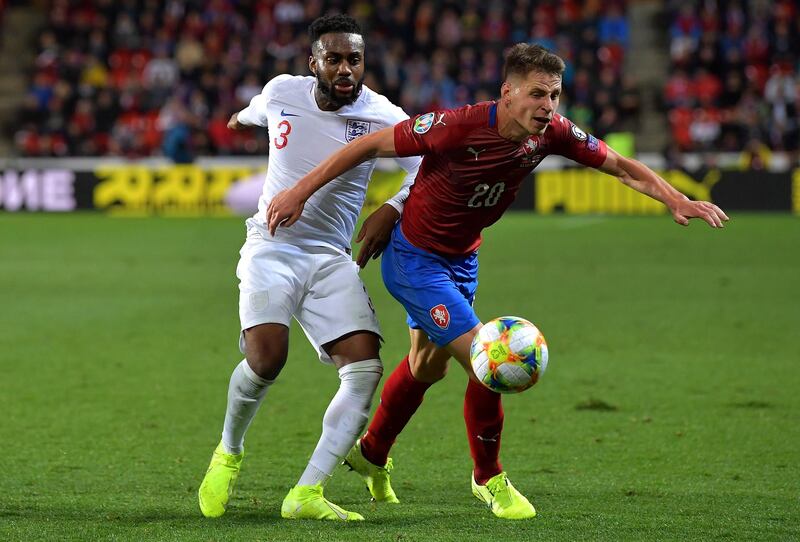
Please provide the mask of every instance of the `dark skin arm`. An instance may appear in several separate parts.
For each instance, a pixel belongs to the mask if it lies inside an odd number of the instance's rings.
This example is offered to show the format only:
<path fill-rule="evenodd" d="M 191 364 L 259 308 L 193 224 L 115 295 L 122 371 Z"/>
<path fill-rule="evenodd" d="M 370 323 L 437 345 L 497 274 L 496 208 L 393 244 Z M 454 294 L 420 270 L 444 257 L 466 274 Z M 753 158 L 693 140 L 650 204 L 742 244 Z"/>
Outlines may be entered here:
<path fill-rule="evenodd" d="M 400 217 L 400 213 L 390 204 L 384 204 L 368 216 L 362 225 L 356 238 L 356 242 L 363 243 L 360 248 L 356 261 L 360 268 L 364 268 L 370 259 L 377 259 L 380 255 L 387 244 L 391 235 L 392 230 L 395 224 Z"/>
<path fill-rule="evenodd" d="M 356 139 L 328 157 L 305 176 L 297 182 L 295 186 L 276 195 L 272 200 L 267 210 L 266 220 L 270 232 L 273 236 L 279 225 L 290 226 L 300 218 L 305 203 L 318 189 L 345 172 L 366 161 L 376 157 L 397 157 L 394 142 L 394 128 L 390 127 Z"/>

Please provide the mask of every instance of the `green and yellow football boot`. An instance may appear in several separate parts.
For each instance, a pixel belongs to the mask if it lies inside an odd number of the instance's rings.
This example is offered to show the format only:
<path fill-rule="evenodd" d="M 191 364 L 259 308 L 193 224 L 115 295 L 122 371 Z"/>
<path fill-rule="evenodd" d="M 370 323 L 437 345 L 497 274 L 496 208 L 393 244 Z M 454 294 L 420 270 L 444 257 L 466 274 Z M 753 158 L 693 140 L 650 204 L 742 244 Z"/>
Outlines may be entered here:
<path fill-rule="evenodd" d="M 221 441 L 213 453 L 210 464 L 198 491 L 199 504 L 202 514 L 206 517 L 220 517 L 225 513 L 226 507 L 233 492 L 235 484 L 239 474 L 244 453 L 236 454 L 230 454 L 226 453 Z"/>
<path fill-rule="evenodd" d="M 305 519 L 351 521 L 363 521 L 364 517 L 358 513 L 348 511 L 324 498 L 322 484 L 308 486 L 296 486 L 290 490 L 283 502 L 281 509 L 281 517 L 288 519 Z"/>
<path fill-rule="evenodd" d="M 536 514 L 534 507 L 519 491 L 515 489 L 509 480 L 506 473 L 502 472 L 488 480 L 486 485 L 477 485 L 473 474 L 471 483 L 473 494 L 487 505 L 497 517 L 504 519 L 526 519 L 533 518 Z"/>
<path fill-rule="evenodd" d="M 366 459 L 363 455 L 361 448 L 361 440 L 359 439 L 350 450 L 344 460 L 344 464 L 361 476 L 365 482 L 370 493 L 373 501 L 396 504 L 400 502 L 390 484 L 390 474 L 393 468 L 392 458 L 389 458 L 385 466 L 381 467 L 375 465 Z"/>

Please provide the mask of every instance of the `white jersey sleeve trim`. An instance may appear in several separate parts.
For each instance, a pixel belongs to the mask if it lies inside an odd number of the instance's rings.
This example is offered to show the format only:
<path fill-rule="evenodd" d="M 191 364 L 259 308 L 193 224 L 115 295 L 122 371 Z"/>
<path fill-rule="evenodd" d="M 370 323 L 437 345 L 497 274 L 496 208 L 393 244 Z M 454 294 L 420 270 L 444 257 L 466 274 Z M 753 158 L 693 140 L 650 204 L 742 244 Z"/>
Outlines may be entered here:
<path fill-rule="evenodd" d="M 275 89 L 281 82 L 292 78 L 292 76 L 287 74 L 282 74 L 271 79 L 263 88 L 262 92 L 252 98 L 248 106 L 237 114 L 237 120 L 242 124 L 252 126 L 268 127 L 267 110 L 268 104 L 275 94 Z"/>
<path fill-rule="evenodd" d="M 422 158 L 418 156 L 410 156 L 412 157 L 395 158 L 396 163 L 407 172 L 399 191 L 391 198 L 385 202 L 393 207 L 402 215 L 405 202 L 409 195 L 411 187 L 415 181 Z"/>

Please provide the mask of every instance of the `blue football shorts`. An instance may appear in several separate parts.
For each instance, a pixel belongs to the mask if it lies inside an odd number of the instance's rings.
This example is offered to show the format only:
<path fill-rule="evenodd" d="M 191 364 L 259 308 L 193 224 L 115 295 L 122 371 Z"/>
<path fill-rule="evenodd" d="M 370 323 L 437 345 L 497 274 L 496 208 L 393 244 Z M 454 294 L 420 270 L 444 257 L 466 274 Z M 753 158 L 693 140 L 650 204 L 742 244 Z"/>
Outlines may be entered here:
<path fill-rule="evenodd" d="M 414 246 L 403 235 L 400 220 L 394 228 L 389 242 L 383 253 L 381 266 L 383 279 L 387 289 L 406 309 L 409 328 L 424 330 L 433 343 L 443 347 L 470 330 L 480 322 L 472 306 L 477 288 L 478 262 L 477 251 L 465 256 L 447 257 L 430 252 Z"/>

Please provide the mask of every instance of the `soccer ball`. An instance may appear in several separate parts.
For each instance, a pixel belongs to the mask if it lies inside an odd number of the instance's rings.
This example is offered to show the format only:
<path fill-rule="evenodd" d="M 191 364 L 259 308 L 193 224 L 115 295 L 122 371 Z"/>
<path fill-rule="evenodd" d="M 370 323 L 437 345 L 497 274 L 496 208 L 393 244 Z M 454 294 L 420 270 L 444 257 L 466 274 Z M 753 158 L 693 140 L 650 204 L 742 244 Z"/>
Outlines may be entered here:
<path fill-rule="evenodd" d="M 483 325 L 473 339 L 470 354 L 472 368 L 476 376 L 485 386 L 499 393 L 516 393 L 526 390 L 535 384 L 546 369 L 548 361 L 548 348 L 544 337 L 535 325 L 522 318 L 511 316 L 495 318 Z"/>

